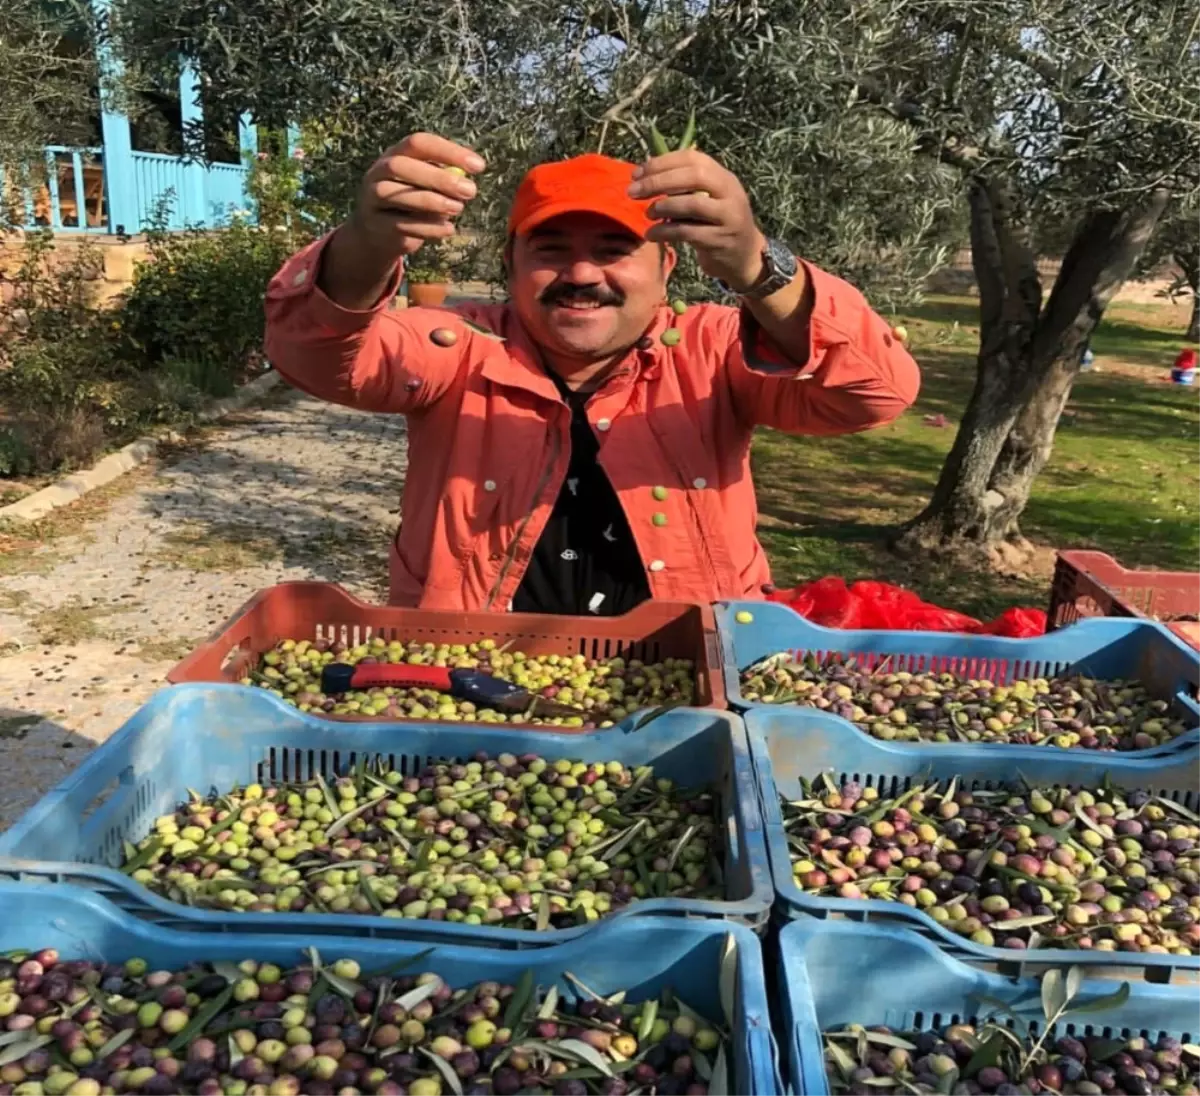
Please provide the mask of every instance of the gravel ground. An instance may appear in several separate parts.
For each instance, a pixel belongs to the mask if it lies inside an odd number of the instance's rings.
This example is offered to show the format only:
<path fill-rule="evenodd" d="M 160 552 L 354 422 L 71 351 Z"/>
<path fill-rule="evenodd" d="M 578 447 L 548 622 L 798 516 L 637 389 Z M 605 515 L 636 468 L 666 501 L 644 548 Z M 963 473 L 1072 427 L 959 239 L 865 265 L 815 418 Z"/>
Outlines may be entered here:
<path fill-rule="evenodd" d="M 5 827 L 110 734 L 160 686 L 167 670 L 258 590 L 284 580 L 309 579 L 340 582 L 364 600 L 381 601 L 386 597 L 386 549 L 395 524 L 407 452 L 404 418 L 359 414 L 284 389 L 263 407 L 243 412 L 201 433 L 194 445 L 176 450 L 51 517 L 35 542 L 9 539 L 0 557 L 0 763 L 8 777 L 0 793 L 0 829 Z"/>

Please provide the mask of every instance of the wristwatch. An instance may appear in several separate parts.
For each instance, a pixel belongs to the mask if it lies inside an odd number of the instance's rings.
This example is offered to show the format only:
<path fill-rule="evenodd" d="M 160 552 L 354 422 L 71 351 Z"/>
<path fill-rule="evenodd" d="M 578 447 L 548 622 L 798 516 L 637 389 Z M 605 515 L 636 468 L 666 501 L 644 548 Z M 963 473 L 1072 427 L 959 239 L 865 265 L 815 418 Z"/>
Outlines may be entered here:
<path fill-rule="evenodd" d="M 721 287 L 730 294 L 750 299 L 762 299 L 780 290 L 792 282 L 799 269 L 799 262 L 789 247 L 781 241 L 768 237 L 762 252 L 763 269 L 757 281 L 745 290 L 738 292 L 722 282 Z"/>

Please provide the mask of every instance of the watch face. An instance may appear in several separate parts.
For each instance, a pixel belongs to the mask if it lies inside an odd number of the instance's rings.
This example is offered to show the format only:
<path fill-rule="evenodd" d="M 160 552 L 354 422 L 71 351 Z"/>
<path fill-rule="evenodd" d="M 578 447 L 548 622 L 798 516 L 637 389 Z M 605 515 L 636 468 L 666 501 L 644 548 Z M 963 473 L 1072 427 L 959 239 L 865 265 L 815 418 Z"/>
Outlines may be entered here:
<path fill-rule="evenodd" d="M 785 276 L 789 281 L 798 272 L 798 262 L 790 248 L 782 242 L 772 238 L 768 238 L 766 252 L 766 258 L 775 271 Z"/>

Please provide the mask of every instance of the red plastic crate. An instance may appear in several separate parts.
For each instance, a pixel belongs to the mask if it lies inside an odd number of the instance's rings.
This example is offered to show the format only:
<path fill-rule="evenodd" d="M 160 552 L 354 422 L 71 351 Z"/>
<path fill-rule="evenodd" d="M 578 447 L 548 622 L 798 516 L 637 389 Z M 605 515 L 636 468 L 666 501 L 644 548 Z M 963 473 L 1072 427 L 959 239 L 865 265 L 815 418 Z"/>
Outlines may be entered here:
<path fill-rule="evenodd" d="M 1048 631 L 1072 623 L 1083 617 L 1100 616 L 1119 616 L 1148 618 L 1164 623 L 1183 640 L 1200 650 L 1200 573 L 1126 569 L 1105 553 L 1091 551 L 1069 551 L 1058 553 L 1048 617 Z"/>
<path fill-rule="evenodd" d="M 621 657 L 653 662 L 668 658 L 687 658 L 695 663 L 696 707 L 727 708 L 714 615 L 709 605 L 648 601 L 624 616 L 604 618 L 482 612 L 446 612 L 371 605 L 358 600 L 337 584 L 313 582 L 283 583 L 256 594 L 204 643 L 167 673 L 168 682 L 238 682 L 262 655 L 282 639 L 323 639 L 355 645 L 377 635 L 387 640 L 466 643 L 489 638 L 531 654 L 582 654 L 590 658 Z M 368 717 L 321 715 L 322 718 L 357 721 Z M 577 729 L 555 727 L 557 733 L 571 733 Z M 491 724 L 472 724 L 485 729 Z"/>

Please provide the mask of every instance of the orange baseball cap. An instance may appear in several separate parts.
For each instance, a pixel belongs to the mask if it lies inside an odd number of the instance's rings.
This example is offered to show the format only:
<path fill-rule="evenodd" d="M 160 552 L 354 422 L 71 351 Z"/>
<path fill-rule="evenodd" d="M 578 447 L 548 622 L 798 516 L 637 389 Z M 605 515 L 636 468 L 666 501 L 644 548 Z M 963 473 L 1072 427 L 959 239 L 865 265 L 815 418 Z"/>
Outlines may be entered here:
<path fill-rule="evenodd" d="M 636 200 L 628 196 L 627 189 L 633 180 L 634 164 L 593 153 L 589 153 L 569 159 L 537 165 L 528 172 L 519 185 L 509 213 L 508 230 L 510 235 L 525 235 L 551 218 L 564 214 L 584 212 L 597 214 L 609 218 L 642 238 L 654 222 L 648 212 L 650 200 Z"/>

